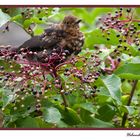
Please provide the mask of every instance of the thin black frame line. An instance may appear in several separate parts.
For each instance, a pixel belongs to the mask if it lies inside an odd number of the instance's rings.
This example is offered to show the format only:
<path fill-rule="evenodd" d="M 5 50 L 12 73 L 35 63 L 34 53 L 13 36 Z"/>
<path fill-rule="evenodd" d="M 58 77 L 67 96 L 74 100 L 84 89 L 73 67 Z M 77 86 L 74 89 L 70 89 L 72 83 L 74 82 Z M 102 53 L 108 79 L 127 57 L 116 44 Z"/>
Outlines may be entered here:
<path fill-rule="evenodd" d="M 64 7 L 70 7 L 77 8 L 84 7 L 82 8 L 87 7 L 92 8 L 97 7 L 95 8 L 100 7 L 98 8 L 102 7 L 106 7 L 104 8 L 109 7 L 132 7 L 137 8 L 135 7 L 140 7 L 140 5 L 0 5 L 0 8 L 11 8 L 22 7 L 20 8 L 25 7 L 61 7 L 59 8 Z M 140 128 L 0 128 L 0 130 L 140 130 Z"/>

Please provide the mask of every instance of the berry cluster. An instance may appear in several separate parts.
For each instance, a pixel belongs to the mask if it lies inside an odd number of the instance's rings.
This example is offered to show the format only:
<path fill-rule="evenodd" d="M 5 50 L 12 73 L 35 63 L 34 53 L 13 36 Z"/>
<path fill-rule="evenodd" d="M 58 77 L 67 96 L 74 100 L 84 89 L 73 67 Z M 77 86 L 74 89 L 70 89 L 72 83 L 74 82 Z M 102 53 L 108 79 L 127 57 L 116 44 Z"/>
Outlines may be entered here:
<path fill-rule="evenodd" d="M 99 19 L 101 25 L 100 28 L 102 30 L 104 38 L 105 36 L 108 42 L 109 40 L 110 42 L 111 31 L 114 30 L 118 41 L 118 43 L 117 47 L 115 47 L 113 52 L 111 52 L 109 57 L 107 59 L 107 64 L 106 62 L 107 67 L 104 70 L 109 74 L 111 74 L 118 66 L 121 60 L 121 54 L 124 53 L 130 56 L 131 56 L 135 55 L 132 50 L 136 51 L 135 52 L 140 50 L 139 45 L 140 47 L 140 20 L 135 18 L 134 12 L 135 12 L 133 8 L 121 8 L 117 10 L 116 9 L 115 13 L 108 13 L 108 14 L 101 17 Z"/>
<path fill-rule="evenodd" d="M 115 12 L 115 14 L 108 13 L 107 15 L 102 17 L 103 18 L 99 18 L 99 20 L 102 24 L 103 25 L 99 28 L 104 32 L 102 33 L 107 33 L 108 37 L 107 36 L 107 40 L 110 40 L 109 36 L 110 34 L 109 30 L 112 29 L 116 30 L 118 33 L 117 32 L 116 36 L 118 39 L 120 44 L 119 44 L 117 49 L 113 51 L 115 51 L 115 53 L 119 54 L 122 49 L 126 51 L 129 51 L 129 49 L 127 45 L 126 44 L 130 45 L 134 45 L 138 46 L 138 50 L 139 50 L 140 40 L 140 30 L 139 32 L 140 26 L 140 20 L 136 19 L 135 18 L 133 14 L 134 13 L 133 9 L 129 8 L 130 9 L 124 9 L 120 8 L 119 10 Z M 131 55 L 130 53 L 129 55 Z"/>
<path fill-rule="evenodd" d="M 33 52 L 23 49 L 20 50 L 20 53 L 15 52 L 7 47 L 0 50 L 0 59 L 2 63 L 0 75 L 1 77 L 1 85 L 5 88 L 7 88 L 15 95 L 12 101 L 13 103 L 14 110 L 17 110 L 18 107 L 24 108 L 25 106 L 23 101 L 30 97 L 33 97 L 33 103 L 36 109 L 34 110 L 39 111 L 41 108 L 41 104 L 42 100 L 46 100 L 49 96 L 47 94 L 53 91 L 56 93 L 60 93 L 63 99 L 64 105 L 67 106 L 65 97 L 64 96 L 72 93 L 78 90 L 78 89 L 82 91 L 83 97 L 88 98 L 93 97 L 96 92 L 97 88 L 95 85 L 90 85 L 90 83 L 94 83 L 98 78 L 101 74 L 101 69 L 100 67 L 101 61 L 98 55 L 100 53 L 99 51 L 93 52 L 87 52 L 87 58 L 83 56 L 76 56 L 72 57 L 67 60 L 67 56 L 68 50 L 59 50 L 55 49 L 49 54 L 44 50 L 41 55 L 42 56 L 38 59 L 42 59 L 42 61 L 30 61 L 29 58 L 31 57 L 35 57 L 36 54 L 39 57 L 37 53 Z M 65 83 L 62 83 L 62 75 L 69 80 L 65 80 Z M 28 106 L 29 110 L 31 107 L 29 104 Z M 51 79 L 47 77 L 51 77 Z"/>

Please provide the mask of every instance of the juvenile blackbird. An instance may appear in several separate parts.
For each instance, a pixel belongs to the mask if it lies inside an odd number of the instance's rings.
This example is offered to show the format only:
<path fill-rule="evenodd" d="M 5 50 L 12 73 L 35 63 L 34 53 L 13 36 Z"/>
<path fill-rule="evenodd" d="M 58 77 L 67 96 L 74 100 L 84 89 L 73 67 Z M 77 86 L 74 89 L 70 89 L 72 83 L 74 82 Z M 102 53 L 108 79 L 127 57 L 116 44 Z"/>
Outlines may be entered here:
<path fill-rule="evenodd" d="M 49 27 L 50 28 L 45 29 L 45 30 L 43 34 L 39 36 L 35 36 L 28 40 L 17 49 L 18 52 L 20 52 L 24 50 L 29 50 L 27 51 L 31 54 L 30 56 L 26 55 L 26 58 L 31 61 L 36 61 L 44 63 L 46 62 L 48 56 L 54 51 L 55 51 L 58 53 L 62 51 L 62 52 L 66 52 L 66 58 L 71 55 L 73 54 L 76 55 L 80 52 L 84 43 L 84 36 L 82 32 L 80 32 L 79 23 L 82 21 L 74 16 L 68 15 L 70 16 L 65 16 L 65 17 L 62 22 L 61 22 L 58 24 L 54 24 Z"/>

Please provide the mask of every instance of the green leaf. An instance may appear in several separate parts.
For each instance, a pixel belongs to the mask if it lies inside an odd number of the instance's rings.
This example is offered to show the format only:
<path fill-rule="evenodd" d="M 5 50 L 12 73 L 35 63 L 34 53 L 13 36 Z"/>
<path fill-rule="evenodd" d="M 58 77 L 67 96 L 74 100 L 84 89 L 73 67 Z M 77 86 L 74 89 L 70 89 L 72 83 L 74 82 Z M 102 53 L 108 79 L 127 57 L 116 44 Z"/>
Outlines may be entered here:
<path fill-rule="evenodd" d="M 133 106 L 132 106 L 125 106 L 125 107 L 127 110 L 130 116 L 131 115 L 135 112 L 135 110 Z"/>
<path fill-rule="evenodd" d="M 132 87 L 131 83 L 126 80 L 122 83 L 122 84 L 121 88 L 123 93 L 130 93 L 132 89 Z"/>
<path fill-rule="evenodd" d="M 4 108 L 9 104 L 10 104 L 14 97 L 13 92 L 12 94 L 11 90 L 4 88 L 0 88 L 0 101 L 3 108 Z"/>
<path fill-rule="evenodd" d="M 102 95 L 108 97 L 110 97 L 110 95 L 107 88 L 102 86 L 99 88 L 100 92 L 99 96 Z"/>
<path fill-rule="evenodd" d="M 53 80 L 53 77 L 49 74 L 47 74 L 46 77 L 48 81 L 49 81 Z"/>
<path fill-rule="evenodd" d="M 78 124 L 82 122 L 81 118 L 79 117 L 76 111 L 68 107 L 67 106 L 66 110 L 63 111 L 63 121 L 69 125 L 74 125 Z"/>
<path fill-rule="evenodd" d="M 81 92 L 78 88 L 77 90 L 72 92 L 72 94 L 70 94 L 67 96 L 67 100 L 70 106 L 75 106 L 80 105 L 78 104 L 82 102 L 82 98 L 80 97 L 81 93 Z"/>
<path fill-rule="evenodd" d="M 128 101 L 130 97 L 130 95 L 124 95 L 121 97 L 121 101 L 123 105 L 127 105 Z"/>
<path fill-rule="evenodd" d="M 140 78 L 140 63 L 128 63 L 126 64 L 127 63 L 124 64 L 119 67 L 117 67 L 119 68 L 115 70 L 117 71 L 113 72 L 120 77 L 122 78 L 134 80 L 139 80 Z"/>
<path fill-rule="evenodd" d="M 77 126 L 79 127 L 83 127 L 87 128 L 87 127 L 102 128 L 112 128 L 113 126 L 111 123 L 105 122 L 94 117 L 95 116 L 91 116 L 92 114 L 88 111 L 84 109 L 81 109 L 80 111 L 80 115 L 83 121 L 83 123 Z"/>
<path fill-rule="evenodd" d="M 109 96 L 105 95 L 99 93 L 97 97 L 96 96 L 96 100 L 97 100 L 99 105 L 103 105 L 107 103 L 109 102 L 107 101 L 111 98 L 112 99 L 110 96 L 109 98 L 110 94 Z M 112 102 L 113 102 L 113 101 L 112 100 Z"/>
<path fill-rule="evenodd" d="M 23 22 L 24 22 L 22 18 L 21 14 L 19 14 L 11 18 L 11 21 L 15 22 L 17 25 L 23 26 Z"/>
<path fill-rule="evenodd" d="M 33 30 L 34 34 L 35 35 L 39 35 L 43 33 L 44 31 L 42 27 L 38 25 L 37 24 Z"/>
<path fill-rule="evenodd" d="M 92 128 L 113 128 L 114 127 L 112 123 L 111 125 L 111 123 L 100 120 L 94 117 L 89 116 L 87 120 L 84 124 L 80 124 L 78 127 Z"/>
<path fill-rule="evenodd" d="M 113 99 L 115 99 L 119 104 L 121 100 L 121 89 L 120 91 L 121 87 L 121 81 L 119 77 L 113 74 L 111 75 L 107 75 L 109 76 L 102 77 L 102 79 L 101 79 L 103 84 L 106 88 Z"/>
<path fill-rule="evenodd" d="M 13 71 L 18 72 L 20 69 L 20 64 L 14 63 L 16 62 L 11 62 L 3 60 L 0 60 L 0 66 L 3 66 L 5 71 L 8 72 L 12 72 Z M 12 66 L 12 67 L 11 68 L 11 66 Z"/>
<path fill-rule="evenodd" d="M 57 127 L 62 128 L 68 128 L 69 126 L 64 122 L 60 120 L 61 121 L 57 122 Z"/>
<path fill-rule="evenodd" d="M 108 12 L 112 12 L 116 9 L 114 8 L 94 8 L 92 12 L 92 16 L 93 14 L 92 19 L 93 20 L 94 20 L 99 16 L 103 14 L 106 14 Z"/>
<path fill-rule="evenodd" d="M 39 118 L 35 118 L 39 126 L 39 128 L 49 128 L 53 127 L 53 125 L 45 122 L 42 118 L 43 117 Z"/>
<path fill-rule="evenodd" d="M 90 101 L 89 103 L 84 103 L 80 104 L 80 106 L 81 108 L 86 110 L 92 113 L 96 113 L 96 109 L 94 105 L 93 107 L 93 105 Z"/>
<path fill-rule="evenodd" d="M 34 23 L 39 24 L 46 23 L 42 20 L 39 20 L 39 18 L 34 16 L 35 17 L 30 18 L 31 22 Z"/>
<path fill-rule="evenodd" d="M 4 93 L 2 99 L 3 103 L 3 107 L 5 107 L 12 101 L 13 97 L 13 95 L 4 95 Z"/>
<path fill-rule="evenodd" d="M 105 122 L 96 118 L 94 118 L 92 117 L 90 121 L 91 126 L 97 128 L 113 128 L 114 127 L 111 123 Z"/>
<path fill-rule="evenodd" d="M 140 8 L 135 8 L 135 10 L 138 16 L 140 13 Z"/>
<path fill-rule="evenodd" d="M 133 57 L 131 60 L 131 63 L 140 63 L 140 56 L 135 56 L 137 57 Z"/>
<path fill-rule="evenodd" d="M 126 43 L 122 43 L 122 46 L 126 46 L 129 50 L 130 51 L 126 50 L 121 50 L 124 52 L 122 53 L 129 54 L 131 53 L 132 56 L 134 56 L 138 55 L 139 52 L 138 51 L 135 47 L 135 46 L 130 45 Z"/>
<path fill-rule="evenodd" d="M 29 19 L 28 19 L 23 22 L 23 26 L 24 28 L 28 28 L 33 22 Z"/>
<path fill-rule="evenodd" d="M 78 68 L 82 68 L 84 64 L 84 62 L 83 61 L 79 61 L 74 65 Z"/>
<path fill-rule="evenodd" d="M 106 104 L 108 105 L 105 105 L 99 108 L 98 111 L 99 114 L 97 116 L 98 118 L 104 121 L 111 121 L 115 114 L 115 112 L 116 112 L 114 107 L 110 105 Z"/>
<path fill-rule="evenodd" d="M 2 12 L 1 8 L 0 10 L 0 27 L 6 23 L 10 20 L 10 16 L 7 14 Z"/>
<path fill-rule="evenodd" d="M 16 122 L 17 127 L 24 128 L 39 128 L 39 125 L 36 119 L 29 116 L 23 119 L 18 119 Z"/>
<path fill-rule="evenodd" d="M 53 107 L 49 107 L 51 108 L 46 108 L 44 112 L 43 110 L 43 116 L 46 122 L 51 123 L 56 123 L 60 121 L 61 117 L 61 115 L 58 109 Z"/>
<path fill-rule="evenodd" d="M 13 17 L 17 15 L 21 14 L 21 13 L 23 10 L 23 8 L 16 7 L 18 8 L 8 8 L 8 15 L 11 17 Z M 2 11 L 5 12 L 7 11 L 6 8 L 2 8 Z"/>
<path fill-rule="evenodd" d="M 85 47 L 92 48 L 93 48 L 93 45 L 96 44 L 112 45 L 116 45 L 119 44 L 119 39 L 115 36 L 117 35 L 116 31 L 112 30 L 109 30 L 110 34 L 111 35 L 103 36 L 103 32 L 99 29 L 96 29 L 92 31 L 85 34 L 86 35 L 85 46 Z M 110 40 L 107 40 L 108 36 Z"/>
<path fill-rule="evenodd" d="M 133 115 L 133 114 L 135 111 L 134 107 L 130 106 L 124 106 L 124 105 L 120 107 L 121 111 L 125 112 L 123 113 L 128 113 L 129 115 Z"/>

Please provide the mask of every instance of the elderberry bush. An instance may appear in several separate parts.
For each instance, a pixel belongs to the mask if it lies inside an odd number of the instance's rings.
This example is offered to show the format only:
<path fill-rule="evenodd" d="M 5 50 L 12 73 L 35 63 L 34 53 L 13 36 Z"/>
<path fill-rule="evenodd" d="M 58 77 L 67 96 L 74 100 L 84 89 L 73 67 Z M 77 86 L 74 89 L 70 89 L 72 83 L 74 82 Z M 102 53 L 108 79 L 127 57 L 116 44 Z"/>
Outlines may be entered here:
<path fill-rule="evenodd" d="M 140 101 L 140 90 L 139 86 L 140 72 L 140 16 L 140 8 L 50 8 L 44 7 L 30 8 L 0 8 L 0 15 L 3 20 L 0 23 L 2 30 L 2 35 L 11 31 L 9 24 L 13 22 L 19 26 L 27 33 L 31 36 L 41 35 L 50 22 L 56 22 L 61 21 L 66 14 L 74 15 L 82 19 L 80 30 L 85 34 L 85 42 L 82 50 L 78 55 L 74 55 L 67 57 L 69 52 L 66 50 L 57 51 L 55 48 L 48 56 L 46 49 L 42 53 L 42 62 L 27 60 L 25 56 L 31 57 L 37 53 L 22 48 L 19 53 L 14 51 L 14 45 L 0 44 L 0 127 L 9 128 L 92 128 L 119 128 L 123 127 L 128 128 L 140 128 Z"/>

